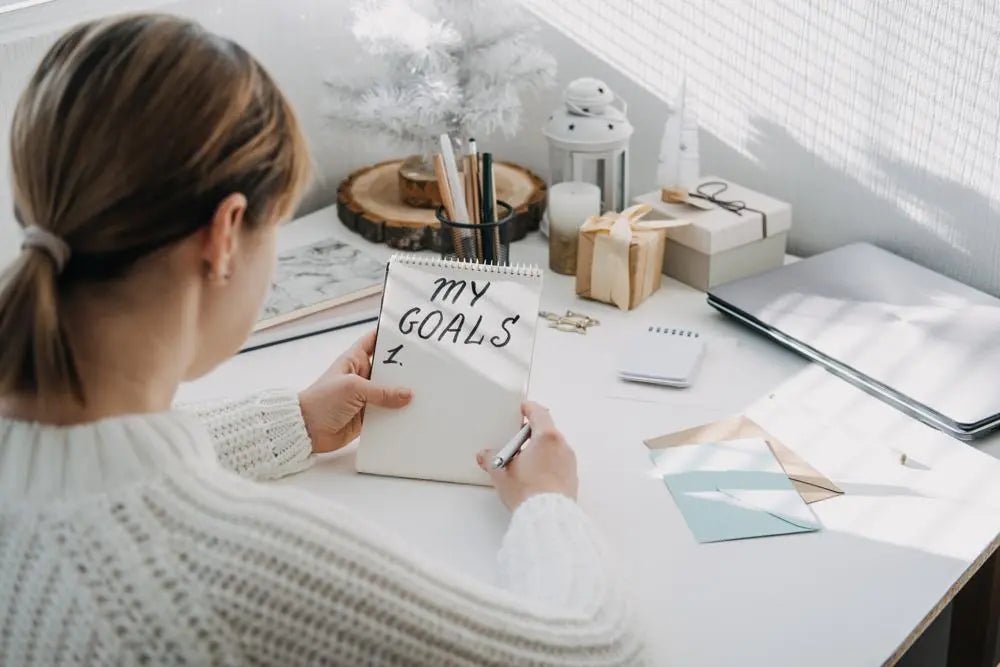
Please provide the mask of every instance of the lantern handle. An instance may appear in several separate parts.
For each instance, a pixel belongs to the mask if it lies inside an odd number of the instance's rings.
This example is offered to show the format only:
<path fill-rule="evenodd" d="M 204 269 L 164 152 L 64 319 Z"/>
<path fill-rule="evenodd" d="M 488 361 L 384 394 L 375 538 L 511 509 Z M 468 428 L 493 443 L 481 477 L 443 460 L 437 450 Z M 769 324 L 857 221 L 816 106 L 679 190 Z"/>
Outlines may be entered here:
<path fill-rule="evenodd" d="M 611 105 L 614 105 L 615 102 L 621 102 L 621 110 L 623 115 L 627 118 L 628 114 L 628 106 L 626 101 L 615 93 L 614 93 L 614 100 L 612 100 Z"/>
<path fill-rule="evenodd" d="M 585 109 L 575 102 L 568 99 L 564 99 L 564 103 L 571 112 L 576 115 L 591 117 L 598 117 L 603 115 Z M 626 101 L 619 95 L 609 88 L 608 90 L 612 95 L 613 99 L 608 104 L 608 106 L 614 106 L 616 102 L 620 102 L 620 109 L 623 115 L 627 118 L 628 114 L 628 106 Z"/>

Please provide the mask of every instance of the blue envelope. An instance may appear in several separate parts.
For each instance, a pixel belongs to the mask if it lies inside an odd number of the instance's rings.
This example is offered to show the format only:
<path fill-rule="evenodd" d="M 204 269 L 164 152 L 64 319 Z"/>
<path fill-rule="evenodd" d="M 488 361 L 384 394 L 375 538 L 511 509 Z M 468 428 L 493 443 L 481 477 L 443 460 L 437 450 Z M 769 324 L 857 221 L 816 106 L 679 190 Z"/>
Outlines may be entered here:
<path fill-rule="evenodd" d="M 676 446 L 651 451 L 655 474 L 663 479 L 694 536 L 700 542 L 711 542 L 817 531 L 821 525 L 811 509 L 803 500 L 763 439 L 750 438 L 723 442 Z"/>

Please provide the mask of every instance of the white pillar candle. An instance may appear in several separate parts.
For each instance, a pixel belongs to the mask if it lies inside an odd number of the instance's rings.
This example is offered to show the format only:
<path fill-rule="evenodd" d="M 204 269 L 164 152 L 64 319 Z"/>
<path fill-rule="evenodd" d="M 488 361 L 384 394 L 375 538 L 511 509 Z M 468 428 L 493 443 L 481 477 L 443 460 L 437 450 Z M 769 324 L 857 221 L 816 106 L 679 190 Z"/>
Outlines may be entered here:
<path fill-rule="evenodd" d="M 550 268 L 556 272 L 573 276 L 576 272 L 579 227 L 590 217 L 600 214 L 601 190 L 596 185 L 577 181 L 557 183 L 548 189 L 548 207 L 550 258 Z"/>

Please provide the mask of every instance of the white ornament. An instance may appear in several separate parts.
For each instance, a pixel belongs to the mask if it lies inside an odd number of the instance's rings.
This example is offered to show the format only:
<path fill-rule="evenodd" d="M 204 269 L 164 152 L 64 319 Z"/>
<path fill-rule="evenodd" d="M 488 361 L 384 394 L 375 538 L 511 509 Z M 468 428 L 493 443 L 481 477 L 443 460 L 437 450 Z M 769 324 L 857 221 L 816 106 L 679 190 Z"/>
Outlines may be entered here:
<path fill-rule="evenodd" d="M 440 134 L 448 133 L 458 137 L 481 136 L 497 132 L 510 136 L 520 127 L 521 95 L 552 84 L 556 67 L 554 59 L 534 42 L 537 24 L 527 10 L 514 0 L 366 0 L 355 3 L 353 32 L 366 53 L 377 57 L 385 70 L 380 76 L 361 82 L 340 79 L 331 82 L 331 118 L 357 129 L 378 134 L 428 153 L 432 151 Z"/>
<path fill-rule="evenodd" d="M 686 99 L 686 79 L 682 84 L 674 105 L 667 118 L 661 140 L 657 173 L 657 180 L 660 187 L 679 188 L 689 191 L 696 187 L 700 174 L 700 157 L 697 118 L 694 109 L 687 106 Z"/>

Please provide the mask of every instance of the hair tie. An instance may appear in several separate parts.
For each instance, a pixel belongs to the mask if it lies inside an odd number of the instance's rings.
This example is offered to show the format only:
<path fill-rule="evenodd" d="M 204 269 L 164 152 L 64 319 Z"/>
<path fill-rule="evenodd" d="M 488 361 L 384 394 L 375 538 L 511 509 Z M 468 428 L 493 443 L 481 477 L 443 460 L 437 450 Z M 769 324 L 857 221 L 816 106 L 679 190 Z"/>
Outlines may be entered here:
<path fill-rule="evenodd" d="M 21 249 L 36 248 L 43 250 L 54 262 L 57 274 L 61 273 L 71 254 L 71 250 L 68 244 L 52 232 L 35 225 L 29 225 L 23 229 L 23 237 Z"/>

